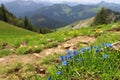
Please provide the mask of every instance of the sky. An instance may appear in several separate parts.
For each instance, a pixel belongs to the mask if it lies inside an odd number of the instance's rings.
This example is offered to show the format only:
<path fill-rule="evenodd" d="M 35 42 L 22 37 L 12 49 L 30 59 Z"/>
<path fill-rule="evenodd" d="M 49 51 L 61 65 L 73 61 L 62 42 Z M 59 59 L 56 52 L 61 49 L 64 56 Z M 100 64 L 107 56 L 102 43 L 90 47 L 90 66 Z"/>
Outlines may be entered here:
<path fill-rule="evenodd" d="M 102 1 L 115 3 L 119 3 L 120 5 L 120 0 L 32 0 L 37 2 L 41 1 L 45 1 L 58 2 L 56 3 L 61 2 L 65 2 L 63 1 L 72 2 L 87 3 L 97 3 Z M 15 0 L 0 0 L 0 3 L 4 2 L 8 2 L 13 1 Z M 18 0 L 18 1 L 19 1 L 20 0 Z"/>

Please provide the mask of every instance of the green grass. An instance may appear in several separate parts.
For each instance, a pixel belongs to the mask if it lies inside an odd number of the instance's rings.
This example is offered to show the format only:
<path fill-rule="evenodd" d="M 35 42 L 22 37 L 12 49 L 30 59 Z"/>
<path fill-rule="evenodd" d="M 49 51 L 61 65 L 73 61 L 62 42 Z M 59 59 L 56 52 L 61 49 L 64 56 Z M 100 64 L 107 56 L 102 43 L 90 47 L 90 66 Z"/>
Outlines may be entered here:
<path fill-rule="evenodd" d="M 23 37 L 28 36 L 32 36 L 36 35 L 36 33 L 26 30 L 20 28 L 6 23 L 1 21 L 0 22 L 0 44 L 4 43 L 8 43 L 12 45 L 15 44 L 19 44 L 17 43 L 21 41 Z"/>
<path fill-rule="evenodd" d="M 39 34 L 29 31 L 13 26 L 1 21 L 0 22 L 0 57 L 1 57 L 12 54 L 12 51 L 10 51 L 11 46 L 12 47 L 16 48 L 15 49 L 16 54 L 21 55 L 30 53 L 30 54 L 34 53 L 38 53 L 45 48 L 49 48 L 57 46 L 58 44 L 74 37 L 81 36 L 92 36 L 96 37 L 96 41 L 90 46 L 95 45 L 97 46 L 106 42 L 113 43 L 120 40 L 119 39 L 120 34 L 118 33 L 112 32 L 108 32 L 108 30 L 118 27 L 119 27 L 120 23 L 114 23 L 107 25 L 100 25 L 92 27 L 87 27 L 74 30 L 69 29 L 65 29 L 63 28 L 56 31 L 55 32 L 43 35 L 44 34 Z M 84 60 L 79 63 L 75 60 L 81 56 L 81 54 L 78 54 L 80 55 L 74 57 L 75 61 L 69 63 L 71 64 L 66 65 L 69 67 L 60 67 L 59 70 L 63 69 L 62 70 L 64 75 L 58 75 L 56 74 L 58 70 L 53 67 L 56 64 L 56 65 L 61 66 L 61 63 L 56 63 L 54 61 L 54 59 L 59 59 L 57 58 L 61 55 L 55 55 L 51 57 L 46 57 L 42 62 L 41 66 L 44 66 L 44 64 L 49 72 L 48 73 L 53 79 L 54 80 L 58 79 L 59 80 L 71 80 L 71 77 L 80 78 L 80 79 L 84 79 L 89 77 L 91 79 L 95 79 L 97 78 L 105 80 L 106 79 L 111 80 L 113 77 L 113 79 L 117 79 L 120 78 L 120 73 L 118 68 L 119 66 L 118 64 L 120 60 L 119 59 L 120 57 L 119 52 L 115 51 L 111 51 L 110 49 L 103 49 L 105 50 L 97 54 L 95 51 L 91 50 L 93 52 L 88 52 L 86 51 L 82 56 Z M 34 74 L 35 69 L 33 66 L 29 65 L 24 65 L 28 67 L 19 75 L 21 75 L 27 71 L 26 73 L 26 77 L 30 76 L 29 73 L 31 70 Z M 109 56 L 107 59 L 103 59 L 102 57 L 103 53 L 108 55 Z M 1 48 L 3 47 L 2 44 L 4 43 L 8 43 L 7 48 L 3 49 Z M 34 79 L 39 80 L 44 80 L 44 78 L 40 78 L 37 76 L 38 77 L 34 77 Z M 20 46 L 24 41 L 25 45 L 26 46 L 20 47 Z M 116 76 L 111 76 L 114 74 Z M 68 79 L 63 79 L 66 77 Z M 82 47 L 80 44 L 79 47 Z M 5 71 L 2 72 L 6 72 L 6 69 Z M 107 52 L 104 51 L 108 50 L 107 51 Z M 22 68 L 24 68 L 23 65 Z M 95 67 L 98 66 L 97 68 Z M 115 69 L 116 67 L 116 71 Z M 68 69 L 68 73 L 67 71 Z"/>
<path fill-rule="evenodd" d="M 101 40 L 104 35 L 108 35 L 105 32 L 108 30 L 119 26 L 119 23 L 115 23 L 107 25 L 101 25 L 93 27 L 87 27 L 74 30 L 68 29 L 66 29 L 62 28 L 52 33 L 47 34 L 43 35 L 44 34 L 39 34 L 29 31 L 13 26 L 1 21 L 0 22 L 1 26 L 0 27 L 0 48 L 2 48 L 1 44 L 2 45 L 4 43 L 8 43 L 8 46 L 11 46 L 16 48 L 16 50 L 15 50 L 17 54 L 26 54 L 26 53 L 31 51 L 31 53 L 34 52 L 38 52 L 38 53 L 45 48 L 49 48 L 57 46 L 60 42 L 63 42 L 73 37 L 76 37 L 82 35 L 92 36 L 99 37 Z M 26 43 L 26 47 L 22 47 L 22 49 L 20 46 L 22 42 L 25 42 Z M 106 34 L 103 35 L 103 36 L 99 36 L 101 33 L 101 31 Z M 97 40 L 98 42 L 95 43 L 99 43 L 99 41 L 100 40 Z M 47 40 L 51 40 L 50 42 Z M 34 47 L 37 46 L 36 48 Z"/>
<path fill-rule="evenodd" d="M 0 50 L 0 57 L 6 56 L 11 54 L 12 51 L 8 50 Z"/>
<path fill-rule="evenodd" d="M 120 52 L 111 50 L 110 48 L 105 48 L 107 47 L 103 45 L 102 44 L 102 48 L 100 44 L 100 46 L 92 47 L 88 47 L 89 49 L 84 48 L 80 49 L 80 51 L 71 52 L 65 55 L 64 56 L 66 57 L 61 57 L 60 61 L 61 61 L 57 67 L 49 70 L 49 74 L 51 74 L 48 76 L 51 76 L 52 80 L 69 80 L 73 79 L 82 80 L 86 79 L 97 80 L 95 79 L 104 80 L 117 80 L 115 79 L 119 80 L 120 78 L 120 70 L 119 66 L 120 68 L 119 62 L 120 64 Z"/>

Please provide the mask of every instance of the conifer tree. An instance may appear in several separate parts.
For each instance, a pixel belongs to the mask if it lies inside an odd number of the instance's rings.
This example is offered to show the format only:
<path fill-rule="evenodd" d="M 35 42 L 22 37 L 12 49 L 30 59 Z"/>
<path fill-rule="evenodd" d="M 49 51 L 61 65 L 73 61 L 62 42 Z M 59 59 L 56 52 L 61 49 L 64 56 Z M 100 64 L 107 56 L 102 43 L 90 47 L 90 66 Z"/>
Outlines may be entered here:
<path fill-rule="evenodd" d="M 108 17 L 107 19 L 108 16 L 107 9 L 106 10 L 103 6 L 100 11 L 99 11 L 95 17 L 93 24 L 94 25 L 104 24 L 108 24 L 108 19 L 107 21 Z"/>
<path fill-rule="evenodd" d="M 7 11 L 4 5 L 5 4 L 1 4 L 1 9 L 2 15 L 1 13 L 2 17 L 2 20 L 6 22 L 8 22 L 7 13 Z"/>

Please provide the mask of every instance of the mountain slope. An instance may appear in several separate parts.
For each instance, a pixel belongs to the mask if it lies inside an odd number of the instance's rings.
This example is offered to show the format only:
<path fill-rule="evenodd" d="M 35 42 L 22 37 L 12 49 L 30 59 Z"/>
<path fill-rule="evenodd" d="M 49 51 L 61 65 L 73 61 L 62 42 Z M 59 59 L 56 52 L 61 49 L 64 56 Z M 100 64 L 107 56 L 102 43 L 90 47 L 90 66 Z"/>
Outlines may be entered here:
<path fill-rule="evenodd" d="M 19 17 L 24 15 L 24 13 L 29 11 L 33 11 L 45 6 L 51 5 L 51 3 L 47 4 L 47 3 L 42 1 L 39 3 L 37 3 L 32 0 L 14 0 L 16 1 L 9 2 L 5 4 L 5 5 L 9 11 L 10 11 L 15 14 L 15 15 Z"/>
<path fill-rule="evenodd" d="M 65 23 L 55 20 L 51 18 L 45 17 L 47 16 L 40 15 L 36 15 L 34 16 L 33 16 L 30 18 L 32 23 L 33 23 L 34 26 L 43 27 L 47 27 L 53 29 L 63 26 L 64 26 Z"/>
<path fill-rule="evenodd" d="M 10 38 L 11 35 L 11 38 L 16 38 L 21 36 L 22 37 L 29 35 L 35 35 L 36 33 L 23 29 L 9 24 L 2 21 L 0 21 L 0 38 L 4 38 L 3 37 L 7 39 L 8 36 Z"/>
<path fill-rule="evenodd" d="M 31 19 L 33 24 L 34 24 L 38 23 L 36 24 L 40 26 L 42 25 L 42 21 L 40 24 L 38 20 L 39 19 L 41 19 L 41 16 L 39 15 L 43 15 L 43 16 L 53 20 L 52 22 L 51 20 L 51 24 L 57 25 L 54 27 L 57 27 L 61 26 L 61 24 L 56 24 L 55 21 L 60 22 L 58 23 L 62 23 L 62 25 L 64 25 L 70 24 L 76 21 L 77 21 L 89 18 L 95 16 L 95 15 L 99 9 L 99 7 L 88 5 L 79 5 L 71 7 L 71 6 L 64 4 L 55 4 L 53 5 L 48 7 L 44 7 L 34 12 L 35 14 L 29 19 Z M 34 16 L 36 16 L 37 19 L 36 20 Z M 50 26 L 51 25 L 46 25 L 46 26 Z M 47 24 L 47 22 L 45 23 Z M 55 26 L 51 26 L 53 27 Z"/>
<path fill-rule="evenodd" d="M 78 29 L 83 27 L 87 27 L 91 25 L 93 23 L 94 17 L 87 19 L 78 21 L 64 27 L 62 28 L 69 29 Z"/>

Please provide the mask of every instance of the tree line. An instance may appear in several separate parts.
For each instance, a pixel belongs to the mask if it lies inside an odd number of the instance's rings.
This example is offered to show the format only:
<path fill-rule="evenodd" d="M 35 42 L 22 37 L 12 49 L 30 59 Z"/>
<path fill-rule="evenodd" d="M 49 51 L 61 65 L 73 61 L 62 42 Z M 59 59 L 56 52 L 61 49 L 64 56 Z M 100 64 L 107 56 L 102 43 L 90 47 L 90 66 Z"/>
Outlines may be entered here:
<path fill-rule="evenodd" d="M 5 4 L 1 4 L 0 9 L 0 20 L 1 20 L 8 23 L 22 28 L 32 31 L 45 34 L 46 33 L 47 33 L 51 32 L 52 31 L 48 28 L 37 27 L 33 26 L 29 19 L 25 16 L 24 18 L 18 18 L 10 12 L 8 11 L 4 5 Z"/>

